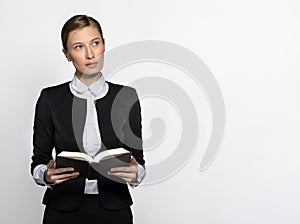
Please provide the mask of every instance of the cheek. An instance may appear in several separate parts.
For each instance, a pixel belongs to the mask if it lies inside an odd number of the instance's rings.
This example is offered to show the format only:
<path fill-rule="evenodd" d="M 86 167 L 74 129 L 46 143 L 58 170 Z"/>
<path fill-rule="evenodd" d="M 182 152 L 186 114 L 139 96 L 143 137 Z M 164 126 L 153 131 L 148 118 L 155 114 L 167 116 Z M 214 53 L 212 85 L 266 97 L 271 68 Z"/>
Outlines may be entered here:
<path fill-rule="evenodd" d="M 84 54 L 76 53 L 77 54 L 72 54 L 70 57 L 73 63 L 76 64 L 81 64 L 84 60 L 85 59 Z"/>
<path fill-rule="evenodd" d="M 102 48 L 98 48 L 96 51 L 97 56 L 102 56 L 103 55 L 105 51 L 104 47 Z"/>

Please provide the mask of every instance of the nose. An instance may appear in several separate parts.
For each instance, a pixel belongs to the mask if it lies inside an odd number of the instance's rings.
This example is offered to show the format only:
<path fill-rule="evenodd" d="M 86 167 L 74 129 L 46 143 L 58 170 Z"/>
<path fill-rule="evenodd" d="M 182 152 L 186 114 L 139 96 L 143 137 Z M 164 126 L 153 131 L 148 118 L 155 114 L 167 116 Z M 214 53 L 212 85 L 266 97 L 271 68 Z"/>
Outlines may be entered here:
<path fill-rule="evenodd" d="M 86 57 L 87 59 L 91 59 L 94 58 L 94 54 L 93 50 L 89 47 L 87 47 L 86 50 Z"/>

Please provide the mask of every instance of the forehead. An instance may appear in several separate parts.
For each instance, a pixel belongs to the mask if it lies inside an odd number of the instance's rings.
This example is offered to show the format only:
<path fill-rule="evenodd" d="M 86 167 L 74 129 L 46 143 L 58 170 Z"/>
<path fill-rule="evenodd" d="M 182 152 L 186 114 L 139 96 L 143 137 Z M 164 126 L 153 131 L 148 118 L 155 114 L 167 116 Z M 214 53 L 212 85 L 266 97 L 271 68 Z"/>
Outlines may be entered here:
<path fill-rule="evenodd" d="M 77 42 L 88 42 L 96 38 L 101 38 L 101 36 L 98 30 L 98 29 L 93 26 L 88 26 L 86 27 L 74 30 L 69 33 L 68 42 L 70 44 Z"/>

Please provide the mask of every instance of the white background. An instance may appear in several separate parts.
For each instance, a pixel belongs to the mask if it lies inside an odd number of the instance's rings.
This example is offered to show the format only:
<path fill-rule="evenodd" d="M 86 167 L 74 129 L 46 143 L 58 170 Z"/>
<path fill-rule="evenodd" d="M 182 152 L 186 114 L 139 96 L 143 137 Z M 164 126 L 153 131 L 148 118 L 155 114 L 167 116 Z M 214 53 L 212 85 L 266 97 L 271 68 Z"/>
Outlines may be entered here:
<path fill-rule="evenodd" d="M 219 154 L 210 167 L 202 173 L 198 171 L 200 161 L 207 138 L 209 127 L 202 127 L 203 138 L 199 140 L 199 148 L 185 167 L 169 179 L 159 183 L 140 187 L 132 191 L 135 203 L 133 207 L 136 223 L 150 224 L 157 223 L 250 224 L 280 223 L 300 224 L 299 138 L 300 116 L 299 66 L 300 52 L 300 3 L 296 0 L 230 0 L 226 1 L 218 0 L 205 1 L 201 0 L 165 0 L 83 1 L 74 0 L 70 1 L 20 1 L 12 0 L 0 2 L 1 84 L 0 92 L 1 102 L 1 174 L 0 197 L 1 223 L 41 223 L 43 208 L 41 201 L 44 189 L 34 184 L 30 175 L 29 168 L 32 149 L 32 128 L 35 103 L 42 88 L 70 80 L 73 75 L 73 68 L 65 59 L 61 51 L 60 30 L 63 24 L 69 17 L 79 13 L 91 15 L 101 22 L 105 36 L 107 51 L 121 45 L 135 41 L 152 39 L 172 42 L 180 45 L 196 53 L 207 65 L 213 73 L 222 90 L 226 106 L 226 134 Z M 149 163 L 155 163 L 155 156 L 149 156 L 145 153 Z M 118 82 L 117 76 L 114 81 Z"/>

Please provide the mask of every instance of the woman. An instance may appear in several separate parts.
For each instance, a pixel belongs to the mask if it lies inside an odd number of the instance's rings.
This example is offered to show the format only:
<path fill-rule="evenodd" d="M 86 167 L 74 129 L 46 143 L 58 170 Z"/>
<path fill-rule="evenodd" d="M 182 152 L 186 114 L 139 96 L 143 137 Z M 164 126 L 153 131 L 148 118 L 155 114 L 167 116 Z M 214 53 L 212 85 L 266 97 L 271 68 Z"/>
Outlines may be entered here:
<path fill-rule="evenodd" d="M 133 186 L 138 186 L 145 174 L 141 134 L 141 123 L 140 106 L 136 92 L 133 88 L 106 82 L 101 72 L 105 48 L 104 40 L 100 24 L 94 19 L 85 15 L 76 15 L 68 20 L 63 26 L 61 34 L 64 53 L 68 61 L 73 63 L 76 71 L 72 81 L 43 89 L 36 105 L 33 141 L 34 146 L 31 167 L 33 177 L 37 184 L 47 186 L 43 201 L 46 206 L 44 214 L 43 223 L 67 224 L 86 223 L 105 223 L 127 224 L 132 223 L 132 214 L 130 208 L 132 201 L 127 184 L 114 181 L 106 175 L 101 174 L 90 168 L 88 177 L 82 177 L 73 167 L 61 168 L 56 168 L 55 159 L 52 158 L 52 150 L 55 149 L 56 155 L 64 150 L 73 151 L 82 151 L 93 156 L 102 151 L 122 147 L 132 152 L 130 166 L 112 168 L 107 175 L 119 178 Z"/>

